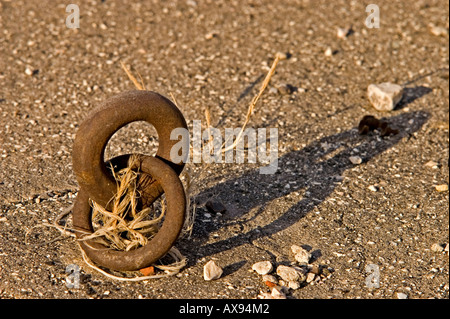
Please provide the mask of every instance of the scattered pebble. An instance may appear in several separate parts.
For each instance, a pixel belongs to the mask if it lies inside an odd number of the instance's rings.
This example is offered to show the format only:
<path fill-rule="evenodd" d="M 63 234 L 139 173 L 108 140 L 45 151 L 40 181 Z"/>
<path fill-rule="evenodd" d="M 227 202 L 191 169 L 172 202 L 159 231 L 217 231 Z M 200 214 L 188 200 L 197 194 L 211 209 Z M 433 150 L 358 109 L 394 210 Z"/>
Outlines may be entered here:
<path fill-rule="evenodd" d="M 275 299 L 286 299 L 286 295 L 285 294 L 283 291 L 282 287 L 278 286 L 276 286 L 272 288 L 271 296 Z"/>
<path fill-rule="evenodd" d="M 406 299 L 408 298 L 407 294 L 400 292 L 398 292 L 397 295 L 397 299 Z"/>
<path fill-rule="evenodd" d="M 298 281 L 300 277 L 299 278 L 299 274 L 296 269 L 293 268 L 288 266 L 281 265 L 277 267 L 277 274 L 284 280 L 289 282 L 292 281 Z"/>
<path fill-rule="evenodd" d="M 262 299 L 285 299 L 290 290 L 296 290 L 308 284 L 314 285 L 315 283 L 330 277 L 334 269 L 327 267 L 324 265 L 315 265 L 307 263 L 311 260 L 311 255 L 307 250 L 300 246 L 292 244 L 291 249 L 296 257 L 296 261 L 300 260 L 301 265 L 298 266 L 291 264 L 291 266 L 282 265 L 278 265 L 274 274 L 270 274 L 273 270 L 273 264 L 267 261 L 263 261 L 253 264 L 252 269 L 258 273 L 268 271 L 267 274 L 262 275 L 262 280 L 266 286 L 271 290 L 271 293 L 261 291 L 257 298 Z M 271 270 L 269 271 L 269 265 Z"/>
<path fill-rule="evenodd" d="M 218 35 L 218 32 L 212 31 L 214 32 L 210 32 L 205 35 L 205 39 L 208 40 L 210 40 Z"/>
<path fill-rule="evenodd" d="M 387 82 L 386 83 L 376 84 L 370 84 L 368 87 L 368 100 L 372 103 L 373 107 L 379 111 L 389 111 L 393 110 L 403 97 L 403 88 L 399 85 Z"/>
<path fill-rule="evenodd" d="M 435 162 L 430 160 L 431 161 L 429 161 L 423 165 L 427 166 L 425 167 L 429 167 L 433 169 L 437 169 L 438 167 L 438 163 Z"/>
<path fill-rule="evenodd" d="M 259 299 L 274 299 L 271 294 L 272 293 L 262 292 L 256 297 Z"/>
<path fill-rule="evenodd" d="M 444 184 L 440 185 L 436 185 L 435 188 L 438 192 L 443 192 L 448 190 L 448 186 L 447 184 Z"/>
<path fill-rule="evenodd" d="M 208 281 L 213 280 L 220 278 L 223 272 L 222 268 L 218 266 L 215 262 L 211 260 L 212 261 L 207 262 L 204 267 L 204 271 L 203 276 L 204 274 L 204 280 Z"/>
<path fill-rule="evenodd" d="M 308 264 L 311 257 L 311 255 L 308 251 L 301 247 L 296 245 L 293 245 L 292 244 L 291 249 L 295 256 L 294 257 L 296 261 L 300 264 Z"/>
<path fill-rule="evenodd" d="M 430 25 L 429 27 L 432 34 L 436 36 L 443 36 L 448 35 L 449 31 L 447 28 L 437 26 L 433 25 Z"/>
<path fill-rule="evenodd" d="M 348 27 L 344 28 L 338 28 L 337 31 L 337 37 L 343 39 L 341 38 L 345 38 L 349 35 L 351 28 L 351 27 Z"/>
<path fill-rule="evenodd" d="M 306 275 L 306 282 L 308 283 L 312 282 L 315 278 L 316 275 L 314 273 L 310 272 Z"/>
<path fill-rule="evenodd" d="M 28 66 L 25 70 L 25 74 L 30 75 L 28 76 L 33 76 L 38 74 L 39 72 L 39 70 L 37 69 L 33 69 L 29 67 Z"/>
<path fill-rule="evenodd" d="M 439 243 L 435 243 L 431 246 L 431 250 L 434 252 L 440 252 L 444 251 L 444 247 L 440 244 Z"/>
<path fill-rule="evenodd" d="M 333 55 L 333 50 L 330 48 L 332 47 L 328 47 L 325 52 L 324 51 L 325 56 L 330 57 Z"/>
<path fill-rule="evenodd" d="M 29 75 L 29 76 L 33 75 L 33 70 L 31 68 L 27 67 L 25 70 L 25 74 Z"/>
<path fill-rule="evenodd" d="M 326 268 L 322 269 L 322 276 L 326 278 L 331 276 L 331 272 L 334 271 L 332 268 Z"/>
<path fill-rule="evenodd" d="M 283 287 L 277 286 L 275 286 L 271 288 L 271 293 L 265 292 L 261 292 L 258 296 L 259 299 L 286 299 L 286 295 L 284 291 Z"/>
<path fill-rule="evenodd" d="M 275 87 L 271 87 L 269 90 L 269 94 L 270 94 L 274 95 L 278 93 L 278 89 Z"/>
<path fill-rule="evenodd" d="M 265 275 L 271 272 L 273 269 L 272 263 L 269 261 L 262 261 L 254 264 L 253 263 L 252 269 L 261 275 Z"/>
<path fill-rule="evenodd" d="M 447 243 L 444 249 L 445 252 L 449 253 L 449 244 Z"/>
<path fill-rule="evenodd" d="M 296 290 L 300 288 L 301 286 L 300 282 L 298 281 L 291 281 L 289 282 L 288 283 L 288 287 L 291 289 Z"/>
<path fill-rule="evenodd" d="M 372 185 L 368 187 L 369 190 L 373 192 L 377 192 L 378 190 L 378 188 L 376 186 Z"/>
<path fill-rule="evenodd" d="M 349 159 L 350 160 L 352 164 L 357 165 L 362 163 L 362 158 L 358 156 L 350 156 Z"/>

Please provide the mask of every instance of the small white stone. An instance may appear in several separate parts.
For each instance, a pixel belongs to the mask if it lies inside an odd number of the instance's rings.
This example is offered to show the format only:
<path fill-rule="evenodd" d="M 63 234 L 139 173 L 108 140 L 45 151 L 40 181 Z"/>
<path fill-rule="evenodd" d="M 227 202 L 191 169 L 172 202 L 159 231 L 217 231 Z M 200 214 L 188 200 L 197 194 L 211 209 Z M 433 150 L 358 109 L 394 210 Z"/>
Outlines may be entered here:
<path fill-rule="evenodd" d="M 277 274 L 284 280 L 288 282 L 293 281 L 298 281 L 299 277 L 299 275 L 297 271 L 294 268 L 282 265 L 281 265 L 277 267 Z"/>
<path fill-rule="evenodd" d="M 447 28 L 437 26 L 433 25 L 430 25 L 430 31 L 433 35 L 438 36 L 444 36 L 448 34 L 449 32 Z"/>
<path fill-rule="evenodd" d="M 352 164 L 357 165 L 362 163 L 362 158 L 358 156 L 350 156 L 349 159 L 350 160 Z"/>
<path fill-rule="evenodd" d="M 435 243 L 431 246 L 431 250 L 434 252 L 440 252 L 444 251 L 444 247 L 440 244 L 439 243 Z"/>
<path fill-rule="evenodd" d="M 449 244 L 447 243 L 444 249 L 445 252 L 449 253 Z"/>
<path fill-rule="evenodd" d="M 286 299 L 286 296 L 283 291 L 282 287 L 278 286 L 276 286 L 272 288 L 271 296 L 275 299 Z"/>
<path fill-rule="evenodd" d="M 274 95 L 278 93 L 278 89 L 275 87 L 271 87 L 269 90 L 269 94 L 270 94 Z"/>
<path fill-rule="evenodd" d="M 367 92 L 369 101 L 371 102 L 374 108 L 380 111 L 389 111 L 393 110 L 403 97 L 403 88 L 399 85 L 387 82 L 379 84 L 369 84 Z"/>
<path fill-rule="evenodd" d="M 25 70 L 25 74 L 29 75 L 29 76 L 33 75 L 33 70 L 31 68 L 27 67 Z"/>
<path fill-rule="evenodd" d="M 209 33 L 205 35 L 205 39 L 208 40 L 209 40 L 215 37 L 218 33 L 214 31 L 213 32 L 209 32 Z"/>
<path fill-rule="evenodd" d="M 435 162 L 430 160 L 431 161 L 429 161 L 423 165 L 427 166 L 425 167 L 429 167 L 433 169 L 437 169 L 438 167 L 438 163 Z"/>
<path fill-rule="evenodd" d="M 300 282 L 296 281 L 291 281 L 289 282 L 288 283 L 288 287 L 291 289 L 295 290 L 299 289 L 301 285 Z"/>
<path fill-rule="evenodd" d="M 378 190 L 378 188 L 376 186 L 372 185 L 368 187 L 368 189 L 374 192 L 377 192 Z"/>
<path fill-rule="evenodd" d="M 312 282 L 315 278 L 316 275 L 314 273 L 310 272 L 306 275 L 306 282 L 308 283 Z"/>
<path fill-rule="evenodd" d="M 295 254 L 296 254 L 302 251 L 303 250 L 304 250 L 303 248 L 299 246 L 294 244 L 295 245 L 293 245 L 290 247 L 292 252 Z"/>
<path fill-rule="evenodd" d="M 331 57 L 333 55 L 333 51 L 329 46 L 324 53 L 326 55 L 324 56 Z"/>
<path fill-rule="evenodd" d="M 408 298 L 407 294 L 399 292 L 397 294 L 397 299 L 406 299 Z"/>
<path fill-rule="evenodd" d="M 204 271 L 203 276 L 204 276 L 204 280 L 208 281 L 220 278 L 223 272 L 222 268 L 218 266 L 215 262 L 211 260 L 207 263 L 206 263 L 204 267 Z"/>
<path fill-rule="evenodd" d="M 343 38 L 347 37 L 348 33 L 349 35 L 350 29 L 349 27 L 345 28 L 338 28 L 337 31 L 337 37 L 339 38 Z"/>
<path fill-rule="evenodd" d="M 437 185 L 436 184 L 435 189 L 440 192 L 444 192 L 448 190 L 448 186 L 447 184 L 443 184 L 441 185 Z"/>
<path fill-rule="evenodd" d="M 308 251 L 301 247 L 296 245 L 293 245 L 292 244 L 291 249 L 295 256 L 294 257 L 296 261 L 300 264 L 308 264 L 311 257 L 311 255 Z"/>
<path fill-rule="evenodd" d="M 272 263 L 269 261 L 262 261 L 254 264 L 253 263 L 252 269 L 261 275 L 265 275 L 271 272 L 273 269 Z"/>

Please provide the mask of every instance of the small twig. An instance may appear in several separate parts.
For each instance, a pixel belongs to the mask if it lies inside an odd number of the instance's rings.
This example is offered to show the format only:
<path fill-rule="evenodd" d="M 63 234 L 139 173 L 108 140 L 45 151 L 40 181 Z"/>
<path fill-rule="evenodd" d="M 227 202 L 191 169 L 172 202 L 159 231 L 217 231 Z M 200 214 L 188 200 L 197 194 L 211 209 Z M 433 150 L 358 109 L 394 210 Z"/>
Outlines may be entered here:
<path fill-rule="evenodd" d="M 145 89 L 137 80 L 131 73 L 122 61 L 120 61 L 122 67 L 124 71 L 125 71 L 129 78 L 131 80 L 138 90 L 145 90 Z M 141 80 L 142 82 L 142 77 Z"/>
<path fill-rule="evenodd" d="M 234 143 L 221 151 L 224 153 L 234 148 L 240 140 L 247 124 L 250 122 L 250 118 L 259 99 L 268 85 L 270 80 L 274 73 L 277 65 L 280 60 L 286 59 L 286 54 L 281 53 L 277 53 L 274 60 L 272 65 L 265 78 L 260 88 L 258 93 L 252 100 L 247 111 L 246 117 L 243 125 L 240 131 L 236 137 L 236 139 Z M 221 146 L 223 147 L 225 146 L 227 141 Z"/>

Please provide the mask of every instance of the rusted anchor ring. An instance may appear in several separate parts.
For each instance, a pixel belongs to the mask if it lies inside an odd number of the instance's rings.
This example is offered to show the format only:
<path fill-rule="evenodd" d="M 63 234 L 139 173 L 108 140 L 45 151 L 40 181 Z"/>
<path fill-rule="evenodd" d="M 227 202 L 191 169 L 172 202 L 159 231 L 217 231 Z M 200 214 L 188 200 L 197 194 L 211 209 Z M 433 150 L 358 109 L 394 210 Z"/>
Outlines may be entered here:
<path fill-rule="evenodd" d="M 94 231 L 91 221 L 91 208 L 89 202 L 89 195 L 82 187 L 79 192 L 74 207 L 73 222 L 80 245 L 88 257 L 93 261 L 100 265 L 114 270 L 127 271 L 142 269 L 152 264 L 167 253 L 179 235 L 184 222 L 186 205 L 184 189 L 180 180 L 174 170 L 162 161 L 156 158 L 148 156 L 143 159 L 140 171 L 150 175 L 159 182 L 165 194 L 166 198 L 167 206 L 165 218 L 161 227 L 156 235 L 144 246 L 130 251 L 121 251 L 113 250 L 92 240 L 82 240 L 83 237 Z"/>
<path fill-rule="evenodd" d="M 108 141 L 115 132 L 125 125 L 135 121 L 145 121 L 153 125 L 158 133 L 159 147 L 155 157 L 142 155 L 141 172 L 151 175 L 153 181 L 143 192 L 146 207 L 164 192 L 166 194 L 167 210 L 162 227 L 154 237 L 144 246 L 131 251 L 116 251 L 91 240 L 80 240 L 80 245 L 90 259 L 102 266 L 116 270 L 135 270 L 146 267 L 160 258 L 169 250 L 177 238 L 183 225 L 186 205 L 184 189 L 178 177 L 184 166 L 183 162 L 173 163 L 170 158 L 170 149 L 180 141 L 170 139 L 170 132 L 176 128 L 187 128 L 184 117 L 175 105 L 170 101 L 157 93 L 148 91 L 127 91 L 109 99 L 93 111 L 89 117 L 80 125 L 73 147 L 73 168 L 80 187 L 73 211 L 73 222 L 76 233 L 78 239 L 82 239 L 85 235 L 93 232 L 91 216 L 90 198 L 103 206 L 107 205 L 113 197 L 116 191 L 116 182 L 104 161 L 104 151 Z M 122 155 L 109 161 L 119 169 L 124 168 L 130 155 Z"/>
<path fill-rule="evenodd" d="M 181 173 L 185 163 L 172 163 L 170 156 L 170 150 L 179 141 L 170 139 L 171 131 L 176 128 L 183 128 L 187 129 L 187 125 L 181 112 L 171 101 L 155 92 L 134 90 L 122 93 L 107 100 L 90 114 L 79 127 L 73 146 L 73 169 L 80 187 L 89 194 L 91 198 L 104 207 L 116 193 L 116 183 L 104 162 L 104 151 L 108 141 L 115 132 L 127 124 L 137 121 L 146 121 L 154 126 L 158 135 L 159 145 L 156 157 L 162 160 L 173 168 L 177 174 Z"/>

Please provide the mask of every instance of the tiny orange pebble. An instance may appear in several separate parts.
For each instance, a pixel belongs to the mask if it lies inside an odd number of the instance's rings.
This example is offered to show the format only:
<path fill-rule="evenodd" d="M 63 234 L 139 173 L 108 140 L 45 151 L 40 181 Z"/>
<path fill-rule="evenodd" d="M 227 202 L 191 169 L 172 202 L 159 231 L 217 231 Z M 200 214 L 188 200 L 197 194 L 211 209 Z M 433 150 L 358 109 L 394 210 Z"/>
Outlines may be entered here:
<path fill-rule="evenodd" d="M 152 266 L 144 268 L 143 268 L 139 270 L 144 276 L 147 276 L 154 275 L 155 271 L 154 272 L 154 267 Z"/>
<path fill-rule="evenodd" d="M 265 284 L 270 288 L 272 288 L 276 286 L 276 284 L 270 281 L 265 281 Z"/>

